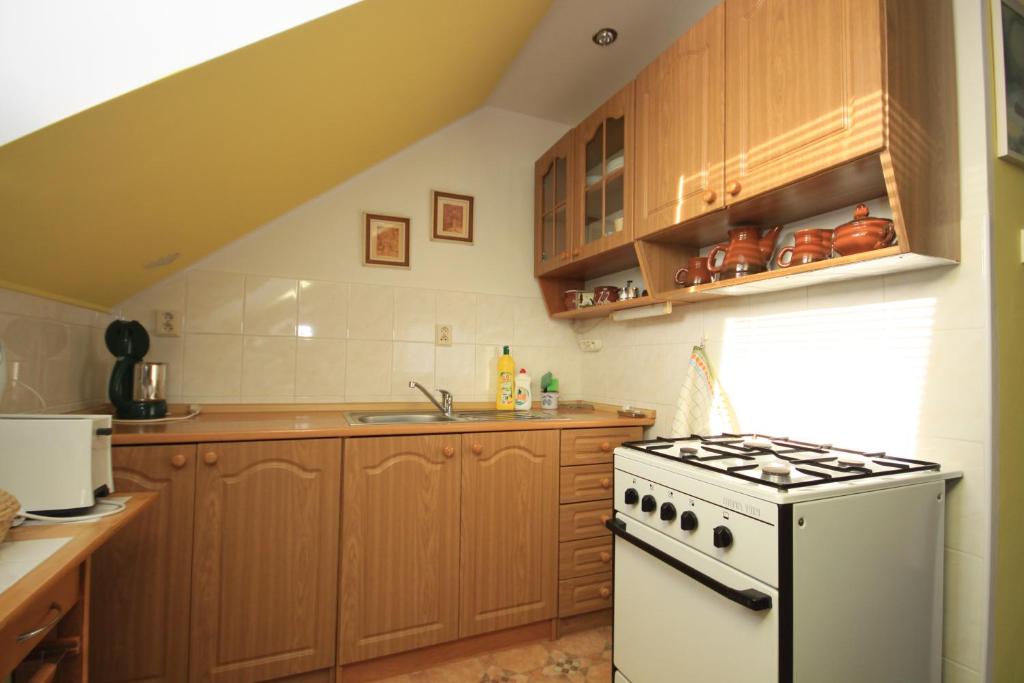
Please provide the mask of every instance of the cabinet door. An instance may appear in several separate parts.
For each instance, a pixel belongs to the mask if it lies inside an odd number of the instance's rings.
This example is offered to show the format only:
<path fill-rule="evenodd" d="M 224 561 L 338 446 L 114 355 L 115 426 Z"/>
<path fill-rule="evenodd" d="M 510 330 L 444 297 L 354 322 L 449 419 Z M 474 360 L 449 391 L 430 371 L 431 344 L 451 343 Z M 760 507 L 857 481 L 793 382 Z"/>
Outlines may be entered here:
<path fill-rule="evenodd" d="M 571 261 L 572 239 L 571 227 L 573 216 L 571 181 L 572 132 L 570 131 L 535 163 L 535 274 L 540 275 Z"/>
<path fill-rule="evenodd" d="M 557 597 L 558 431 L 539 431 L 468 434 L 463 436 L 461 555 L 461 603 L 460 635 L 464 637 L 530 623 L 554 617 Z"/>
<path fill-rule="evenodd" d="M 111 453 L 115 488 L 118 494 L 134 491 L 154 491 L 161 494 L 151 506 L 93 555 L 90 609 L 90 680 L 99 683 L 143 682 L 184 683 L 188 678 L 190 580 L 192 565 L 193 516 L 196 464 L 196 445 L 167 446 L 114 447 Z"/>
<path fill-rule="evenodd" d="M 726 202 L 740 201 L 883 148 L 884 141 L 881 1 L 875 0 L 726 0 L 726 143 L 727 147 Z"/>
<path fill-rule="evenodd" d="M 340 661 L 341 665 L 452 640 L 458 637 L 460 468 L 460 435 L 439 435 L 431 436 L 363 438 L 347 440 L 345 445 L 340 597 Z"/>
<path fill-rule="evenodd" d="M 725 10 L 720 4 L 640 73 L 636 81 L 636 126 L 634 235 L 640 237 L 724 207 L 725 103 Z"/>
<path fill-rule="evenodd" d="M 270 679 L 326 668 L 334 665 L 338 552 L 341 442 L 336 438 L 199 445 L 197 465 L 191 633 L 191 680 L 197 682 L 245 682 Z"/>
<path fill-rule="evenodd" d="M 576 190 L 574 199 L 576 203 L 573 258 L 585 258 L 629 243 L 632 239 L 632 192 L 634 83 L 630 83 L 581 123 L 574 132 L 573 180 Z"/>

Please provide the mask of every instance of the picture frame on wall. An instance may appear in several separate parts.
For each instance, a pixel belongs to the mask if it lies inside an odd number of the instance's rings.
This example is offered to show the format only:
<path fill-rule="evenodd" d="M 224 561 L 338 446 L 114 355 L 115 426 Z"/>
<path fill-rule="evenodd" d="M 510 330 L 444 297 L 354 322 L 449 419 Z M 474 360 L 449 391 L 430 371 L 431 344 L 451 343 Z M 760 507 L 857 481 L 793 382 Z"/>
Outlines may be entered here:
<path fill-rule="evenodd" d="M 410 264 L 410 219 L 405 217 L 391 216 L 381 214 L 365 213 L 364 228 L 364 265 L 371 265 L 409 268 Z"/>
<path fill-rule="evenodd" d="M 473 231 L 473 218 L 474 200 L 472 196 L 434 190 L 432 194 L 433 198 L 433 218 L 432 239 L 458 242 L 472 244 L 474 240 Z"/>
<path fill-rule="evenodd" d="M 991 0 L 991 7 L 996 100 L 997 142 L 999 157 L 1024 167 L 1024 4 L 1018 0 Z"/>

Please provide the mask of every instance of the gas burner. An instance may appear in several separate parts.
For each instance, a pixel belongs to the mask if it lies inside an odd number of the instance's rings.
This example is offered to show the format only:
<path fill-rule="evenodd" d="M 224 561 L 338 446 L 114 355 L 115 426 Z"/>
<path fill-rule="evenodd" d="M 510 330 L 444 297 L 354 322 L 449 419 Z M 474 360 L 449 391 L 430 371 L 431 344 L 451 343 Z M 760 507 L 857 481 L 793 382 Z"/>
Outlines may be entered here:
<path fill-rule="evenodd" d="M 781 476 L 789 475 L 792 470 L 792 466 L 789 462 L 781 460 L 776 460 L 761 465 L 761 470 L 767 474 Z"/>
<path fill-rule="evenodd" d="M 837 456 L 837 461 L 841 466 L 863 467 L 868 464 L 868 459 L 865 457 L 860 455 L 849 453 L 844 453 Z"/>
<path fill-rule="evenodd" d="M 759 449 L 771 449 L 773 445 L 772 440 L 761 437 L 754 437 L 743 440 L 743 445 L 748 448 Z"/>

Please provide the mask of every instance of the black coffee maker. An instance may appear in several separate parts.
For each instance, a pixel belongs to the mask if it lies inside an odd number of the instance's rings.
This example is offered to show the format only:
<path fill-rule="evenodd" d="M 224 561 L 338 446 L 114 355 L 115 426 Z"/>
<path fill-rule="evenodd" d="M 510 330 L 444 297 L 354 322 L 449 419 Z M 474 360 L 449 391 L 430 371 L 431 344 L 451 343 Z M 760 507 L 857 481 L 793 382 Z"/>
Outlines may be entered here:
<path fill-rule="evenodd" d="M 139 322 L 118 320 L 111 323 L 105 333 L 105 342 L 109 351 L 117 358 L 109 382 L 109 399 L 116 409 L 116 417 L 122 419 L 152 419 L 165 417 L 167 413 L 167 404 L 165 398 L 166 374 L 166 363 L 142 362 L 150 346 L 149 334 Z"/>

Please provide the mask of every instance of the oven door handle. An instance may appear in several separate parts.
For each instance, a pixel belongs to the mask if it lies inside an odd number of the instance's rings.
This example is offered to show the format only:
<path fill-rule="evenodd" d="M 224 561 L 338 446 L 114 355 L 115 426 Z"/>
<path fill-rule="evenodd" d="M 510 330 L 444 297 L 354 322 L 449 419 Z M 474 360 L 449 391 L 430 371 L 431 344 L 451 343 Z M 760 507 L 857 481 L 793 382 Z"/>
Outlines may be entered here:
<path fill-rule="evenodd" d="M 641 539 L 629 533 L 626 529 L 626 522 L 619 517 L 606 521 L 606 526 L 613 534 L 648 554 L 654 557 L 730 600 L 752 611 L 764 611 L 772 608 L 772 600 L 771 596 L 754 589 L 736 589 L 726 585 L 688 565 Z"/>

